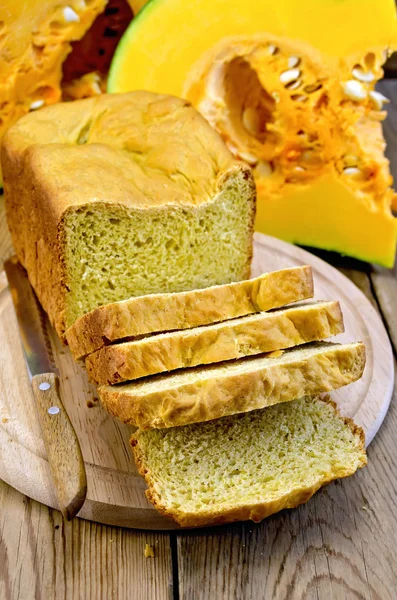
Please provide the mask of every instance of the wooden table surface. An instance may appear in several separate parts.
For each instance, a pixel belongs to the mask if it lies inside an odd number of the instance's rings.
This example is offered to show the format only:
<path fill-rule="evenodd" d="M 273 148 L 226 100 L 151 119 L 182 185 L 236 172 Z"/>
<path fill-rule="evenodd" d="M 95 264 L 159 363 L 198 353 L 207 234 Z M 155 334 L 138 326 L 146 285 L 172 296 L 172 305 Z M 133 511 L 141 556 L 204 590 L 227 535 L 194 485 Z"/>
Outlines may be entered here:
<path fill-rule="evenodd" d="M 397 591 L 397 382 L 391 407 L 381 428 L 368 450 L 368 466 L 351 478 L 336 482 L 319 491 L 309 503 L 271 517 L 260 524 L 244 523 L 193 532 L 156 534 L 111 527 L 77 519 L 70 523 L 64 523 L 60 513 L 41 505 L 0 482 L 0 600 L 95 599 L 161 600 L 173 598 L 183 600 L 258 600 L 269 599 L 296 600 L 362 599 L 396 600 Z M 397 269 L 390 271 L 349 260 L 343 260 L 333 254 L 318 253 L 339 268 L 359 286 L 382 314 L 397 353 Z M 393 100 L 389 108 L 390 116 L 385 129 L 392 166 L 397 182 L 397 81 L 388 80 L 380 84 L 381 91 Z M 0 260 L 13 253 L 5 222 L 3 202 L 0 198 Z M 146 542 L 154 547 L 155 558 L 145 558 L 144 552 Z"/>

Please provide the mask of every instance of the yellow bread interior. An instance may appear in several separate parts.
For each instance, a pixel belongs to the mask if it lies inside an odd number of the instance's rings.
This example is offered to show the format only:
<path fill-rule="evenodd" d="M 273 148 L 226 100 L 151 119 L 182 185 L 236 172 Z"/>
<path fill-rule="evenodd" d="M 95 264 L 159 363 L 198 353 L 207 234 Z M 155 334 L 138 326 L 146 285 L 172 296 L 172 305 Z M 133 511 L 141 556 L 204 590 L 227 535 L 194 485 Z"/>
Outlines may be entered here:
<path fill-rule="evenodd" d="M 294 507 L 307 500 L 323 485 L 339 477 L 349 476 L 366 464 L 363 431 L 350 420 L 341 417 L 332 403 L 314 397 L 297 400 L 241 415 L 224 418 L 209 422 L 164 430 L 138 431 L 131 439 L 136 463 L 148 486 L 147 496 L 157 509 L 187 528 L 250 519 L 256 522 L 282 509 Z"/>
<path fill-rule="evenodd" d="M 86 357 L 85 365 L 91 380 L 100 385 L 118 383 L 172 370 L 236 359 L 268 352 L 278 351 L 305 343 L 324 339 L 343 332 L 343 318 L 338 302 L 317 302 L 293 306 L 287 309 L 260 313 L 226 321 L 217 324 L 145 337 L 135 341 L 113 344 L 100 349 Z"/>
<path fill-rule="evenodd" d="M 110 216 L 108 206 L 87 207 L 79 210 L 65 218 L 66 259 L 69 275 L 66 326 L 70 326 L 80 317 L 95 307 L 129 297 L 132 293 L 137 296 L 159 292 L 176 292 L 234 281 L 249 273 L 247 262 L 247 233 L 253 218 L 247 200 L 250 194 L 250 182 L 246 180 L 243 173 L 237 171 L 230 178 L 223 190 L 200 207 L 190 206 L 148 210 L 130 209 L 127 214 L 125 209 L 114 207 Z M 127 239 L 129 251 L 125 251 Z"/>
<path fill-rule="evenodd" d="M 365 363 L 365 348 L 362 343 L 336 344 L 325 342 L 314 342 L 283 351 L 209 365 L 178 370 L 173 373 L 156 375 L 127 383 L 98 387 L 98 395 L 105 409 L 120 420 L 143 429 L 164 428 L 211 420 L 228 415 L 245 412 L 310 395 L 328 392 L 353 382 L 361 377 Z"/>
<path fill-rule="evenodd" d="M 219 136 L 189 103 L 176 98 L 143 92 L 136 92 L 125 95 L 105 95 L 71 103 L 57 104 L 20 119 L 6 134 L 2 149 L 7 219 L 18 258 L 27 269 L 30 280 L 41 302 L 60 335 L 78 318 L 98 306 L 130 297 L 163 292 L 175 292 L 237 281 L 249 277 L 252 248 L 252 233 L 255 210 L 255 188 L 250 168 L 236 162 Z"/>
<path fill-rule="evenodd" d="M 269 272 L 248 280 L 178 293 L 149 294 L 141 297 L 135 297 L 96 308 L 79 319 L 65 332 L 71 352 L 76 359 L 92 353 L 104 346 L 128 338 L 134 338 L 153 333 L 176 330 L 182 330 L 224 321 L 245 315 L 277 308 L 291 303 L 313 297 L 313 283 L 311 267 L 306 265 Z"/>

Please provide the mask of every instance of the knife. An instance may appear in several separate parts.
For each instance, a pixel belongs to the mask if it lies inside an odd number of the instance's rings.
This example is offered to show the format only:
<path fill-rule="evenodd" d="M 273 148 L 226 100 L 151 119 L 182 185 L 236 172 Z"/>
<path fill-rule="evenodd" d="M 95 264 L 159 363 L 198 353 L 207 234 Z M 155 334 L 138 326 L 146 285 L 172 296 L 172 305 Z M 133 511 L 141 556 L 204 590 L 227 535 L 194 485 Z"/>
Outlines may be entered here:
<path fill-rule="evenodd" d="M 62 402 L 59 392 L 59 373 L 54 360 L 53 353 L 47 329 L 47 318 L 29 282 L 26 270 L 21 266 L 16 257 L 12 257 L 4 264 L 18 322 L 25 357 L 31 382 L 53 482 L 60 509 L 65 519 L 69 521 L 79 512 L 85 501 L 87 490 L 85 467 L 78 439 L 75 431 Z"/>

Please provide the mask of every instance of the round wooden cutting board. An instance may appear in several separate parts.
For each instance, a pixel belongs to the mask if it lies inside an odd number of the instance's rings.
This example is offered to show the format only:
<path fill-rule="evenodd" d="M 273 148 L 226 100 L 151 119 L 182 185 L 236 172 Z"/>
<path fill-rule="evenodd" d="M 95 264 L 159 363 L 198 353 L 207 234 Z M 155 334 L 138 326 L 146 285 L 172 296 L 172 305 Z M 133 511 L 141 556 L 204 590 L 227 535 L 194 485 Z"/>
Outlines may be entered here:
<path fill-rule="evenodd" d="M 51 332 L 53 348 L 61 378 L 61 396 L 79 438 L 86 466 L 88 485 L 87 501 L 78 516 L 107 524 L 145 529 L 178 529 L 172 521 L 158 514 L 145 497 L 145 483 L 135 470 L 128 442 L 132 428 L 118 422 L 106 413 L 97 400 L 95 387 L 88 382 L 85 371 L 72 360 L 68 349 L 62 346 L 55 334 Z M 340 301 L 344 316 L 346 332 L 335 340 L 341 342 L 363 340 L 367 350 L 367 362 L 363 379 L 331 394 L 344 414 L 351 417 L 365 429 L 368 444 L 377 432 L 387 411 L 391 397 L 393 381 L 393 357 L 388 337 L 380 317 L 362 292 L 344 276 L 331 266 L 306 251 L 281 241 L 256 233 L 252 275 L 256 276 L 264 272 L 308 263 L 313 269 L 316 299 Z M 0 478 L 24 494 L 51 507 L 57 508 L 31 388 L 23 356 L 16 319 L 4 272 L 0 277 L 0 355 L 1 369 L 0 392 Z"/>

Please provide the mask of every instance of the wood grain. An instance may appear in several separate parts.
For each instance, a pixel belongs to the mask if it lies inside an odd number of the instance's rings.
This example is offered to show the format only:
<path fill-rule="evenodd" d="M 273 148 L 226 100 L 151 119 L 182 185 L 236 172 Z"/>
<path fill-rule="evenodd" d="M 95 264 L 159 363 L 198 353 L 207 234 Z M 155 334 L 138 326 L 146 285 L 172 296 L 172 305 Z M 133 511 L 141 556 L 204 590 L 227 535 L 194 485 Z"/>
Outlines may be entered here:
<path fill-rule="evenodd" d="M 168 534 L 138 532 L 94 523 L 76 518 L 70 523 L 63 521 L 60 513 L 29 499 L 0 481 L 0 600 L 165 600 L 173 597 L 172 582 L 171 548 Z M 145 544 L 151 544 L 155 553 L 155 558 L 146 558 L 144 554 Z"/>
<path fill-rule="evenodd" d="M 179 575 L 175 580 L 175 595 L 172 591 L 171 552 L 168 534 L 144 533 L 100 525 L 77 519 L 63 526 L 60 513 L 28 499 L 0 481 L 0 598 L 5 600 L 58 599 L 159 599 L 176 597 L 182 600 L 263 600 L 307 600 L 394 599 L 397 586 L 397 565 L 395 555 L 397 540 L 397 443 L 397 400 L 395 392 L 389 412 L 376 438 L 369 448 L 369 465 L 353 478 L 329 486 L 321 491 L 308 504 L 272 517 L 260 525 L 242 524 L 201 532 L 177 534 Z M 378 279 L 371 275 L 374 288 L 392 309 L 383 317 L 388 324 L 395 313 L 396 295 L 393 287 L 384 289 L 382 285 L 389 273 L 384 271 Z M 389 156 L 392 160 L 392 170 L 397 177 L 397 118 L 385 122 Z M 0 196 L 0 262 L 13 253 L 4 218 L 3 202 Z M 351 279 L 370 295 L 372 286 L 366 271 L 356 267 L 347 267 Z M 394 101 L 387 108 L 397 116 L 397 81 L 380 83 L 380 90 Z M 156 559 L 144 559 L 143 552 L 145 543 L 154 544 Z"/>
<path fill-rule="evenodd" d="M 159 514 L 145 498 L 145 482 L 138 474 L 132 460 L 128 441 L 133 428 L 115 421 L 95 400 L 95 388 L 87 382 L 87 373 L 72 360 L 69 350 L 61 345 L 56 335 L 49 330 L 56 363 L 60 373 L 60 395 L 77 434 L 86 468 L 88 488 L 86 500 L 78 516 L 107 524 L 157 530 L 162 529 L 180 529 L 175 523 Z M 391 396 L 393 361 L 389 340 L 379 317 L 365 297 L 354 285 L 334 269 L 311 254 L 284 242 L 256 233 L 254 246 L 253 275 L 294 265 L 311 264 L 313 271 L 316 299 L 339 299 L 344 317 L 345 332 L 336 338 L 340 342 L 362 341 L 366 344 L 367 361 L 364 376 L 352 385 L 335 391 L 332 395 L 344 415 L 351 417 L 364 428 L 369 444 L 386 414 Z M 3 366 L 3 377 L 0 381 L 0 442 L 5 450 L 0 455 L 0 477 L 15 488 L 35 499 L 55 508 L 59 507 L 44 446 L 32 391 L 19 341 L 19 333 L 8 288 L 4 287 L 0 295 L 0 362 Z"/>
<path fill-rule="evenodd" d="M 322 490 L 307 504 L 293 511 L 285 511 L 258 525 L 241 524 L 215 530 L 205 536 L 201 533 L 178 533 L 179 600 L 198 600 L 211 598 L 232 600 L 236 599 L 319 600 L 340 599 L 391 600 L 396 597 L 397 581 L 397 562 L 395 556 L 397 540 L 397 382 L 395 382 L 393 399 L 385 421 L 368 451 L 368 466 L 352 478 L 334 483 Z M 372 274 L 368 265 L 356 263 L 351 267 L 351 261 L 320 252 L 323 259 L 335 259 L 341 271 L 359 286 L 378 311 L 379 307 L 372 289 L 378 294 L 379 304 L 397 352 L 397 328 L 396 323 L 397 301 L 397 268 L 393 272 L 376 268 Z M 397 80 L 380 82 L 378 89 L 393 101 L 387 106 L 389 117 L 384 126 L 392 172 L 397 182 Z"/>
<path fill-rule="evenodd" d="M 396 275 L 393 271 L 378 267 L 374 267 L 371 277 L 372 283 L 380 305 L 384 319 L 387 323 L 389 334 L 395 348 L 397 348 L 397 279 Z"/>
<path fill-rule="evenodd" d="M 82 519 L 76 519 L 69 523 L 63 521 L 61 513 L 32 500 L 0 480 L 0 600 L 123 600 L 167 600 L 173 598 L 173 579 L 171 541 L 170 534 L 142 532 L 102 525 Z M 4 213 L 4 200 L 0 195 L 0 271 L 4 261 L 12 255 L 13 251 Z M 155 558 L 145 558 L 144 552 L 146 543 L 154 548 Z M 0 455 L 4 446 L 0 446 Z"/>
<path fill-rule="evenodd" d="M 397 446 L 394 439 L 397 425 L 397 384 L 392 403 L 383 425 L 368 451 L 369 465 L 350 479 L 335 482 L 319 492 L 308 504 L 291 511 L 285 511 L 257 525 L 245 523 L 214 530 L 209 533 L 178 533 L 179 596 L 181 600 L 198 600 L 212 598 L 231 600 L 249 599 L 258 600 L 275 598 L 279 600 L 338 599 L 393 600 L 397 586 L 397 564 L 395 558 L 395 548 L 397 541 Z M 351 274 L 362 290 L 371 295 L 370 281 L 366 273 L 356 271 Z"/>

